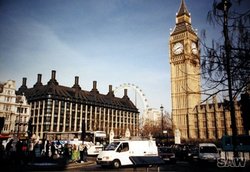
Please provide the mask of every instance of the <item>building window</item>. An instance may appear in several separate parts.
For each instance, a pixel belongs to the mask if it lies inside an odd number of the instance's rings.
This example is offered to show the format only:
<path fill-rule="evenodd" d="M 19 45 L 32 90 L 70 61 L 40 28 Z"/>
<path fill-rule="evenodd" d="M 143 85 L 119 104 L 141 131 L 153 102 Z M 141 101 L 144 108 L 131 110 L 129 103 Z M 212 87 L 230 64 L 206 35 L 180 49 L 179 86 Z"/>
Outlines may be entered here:
<path fill-rule="evenodd" d="M 211 126 L 214 127 L 215 127 L 215 121 L 211 121 Z"/>
<path fill-rule="evenodd" d="M 203 127 L 206 127 L 206 121 L 204 119 L 203 123 Z"/>

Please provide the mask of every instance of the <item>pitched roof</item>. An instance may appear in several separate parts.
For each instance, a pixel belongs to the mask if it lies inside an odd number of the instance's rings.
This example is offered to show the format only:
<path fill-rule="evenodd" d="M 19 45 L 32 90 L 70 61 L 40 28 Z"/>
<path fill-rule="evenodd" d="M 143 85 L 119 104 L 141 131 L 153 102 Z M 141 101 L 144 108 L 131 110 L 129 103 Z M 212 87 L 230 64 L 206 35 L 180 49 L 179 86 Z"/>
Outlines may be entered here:
<path fill-rule="evenodd" d="M 196 33 L 192 27 L 191 23 L 191 19 L 190 21 L 186 19 L 184 20 L 179 20 L 181 21 L 177 20 L 177 22 L 175 28 L 174 28 L 172 33 L 170 34 L 173 35 L 187 31 L 195 35 L 196 35 Z M 180 5 L 179 10 L 176 17 L 178 18 L 184 15 L 188 16 L 188 18 L 191 18 L 190 14 L 187 8 L 184 0 L 182 0 Z"/>
<path fill-rule="evenodd" d="M 80 87 L 75 87 L 76 85 L 72 87 L 73 88 L 60 85 L 58 83 L 55 79 L 51 79 L 47 84 L 48 85 L 36 84 L 32 87 L 34 88 L 26 88 L 22 85 L 15 94 L 22 95 L 20 94 L 24 93 L 28 101 L 31 102 L 37 100 L 47 99 L 49 95 L 50 95 L 52 99 L 56 99 L 61 100 L 73 102 L 78 102 L 86 104 L 90 104 L 100 106 L 107 107 L 111 107 L 115 109 L 121 109 L 134 112 L 138 112 L 138 110 L 131 100 L 126 95 L 122 98 L 115 97 L 113 94 L 108 93 L 107 95 L 101 94 L 99 92 L 96 88 L 89 91 L 83 90 L 82 91 Z"/>
<path fill-rule="evenodd" d="M 180 23 L 176 24 L 176 25 L 172 33 L 170 34 L 173 35 L 187 31 L 195 35 L 196 35 L 196 33 L 193 28 L 192 25 L 184 22 Z"/>

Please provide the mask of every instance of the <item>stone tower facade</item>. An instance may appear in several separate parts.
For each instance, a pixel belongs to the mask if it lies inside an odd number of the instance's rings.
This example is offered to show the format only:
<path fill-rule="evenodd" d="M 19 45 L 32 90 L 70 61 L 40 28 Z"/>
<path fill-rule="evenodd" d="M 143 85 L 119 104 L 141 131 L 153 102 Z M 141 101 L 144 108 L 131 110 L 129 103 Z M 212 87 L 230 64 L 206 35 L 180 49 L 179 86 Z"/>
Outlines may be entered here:
<path fill-rule="evenodd" d="M 176 15 L 176 23 L 175 27 L 171 33 L 169 42 L 170 54 L 171 80 L 171 89 L 172 111 L 173 128 L 180 136 L 181 140 L 211 140 L 215 141 L 219 139 L 224 135 L 232 135 L 231 120 L 230 112 L 227 101 L 219 103 L 214 95 L 212 102 L 206 102 L 205 104 L 201 104 L 201 93 L 200 89 L 201 85 L 200 77 L 200 49 L 197 35 L 191 24 L 191 16 L 187 8 L 184 0 L 182 0 L 178 13 Z M 238 135 L 244 134 L 244 123 L 247 124 L 242 117 L 242 108 L 241 101 L 234 101 L 237 133 Z"/>
<path fill-rule="evenodd" d="M 200 89 L 200 54 L 197 34 L 193 28 L 191 24 L 191 16 L 187 8 L 184 0 L 182 0 L 179 9 L 178 13 L 176 15 L 176 24 L 174 29 L 170 34 L 170 39 L 169 43 L 170 53 L 171 79 L 171 88 L 172 110 L 173 125 L 174 129 L 179 129 L 181 134 L 181 138 L 189 138 L 192 133 L 189 126 L 190 121 L 192 121 L 193 113 L 195 113 L 195 106 L 199 104 L 201 100 Z"/>

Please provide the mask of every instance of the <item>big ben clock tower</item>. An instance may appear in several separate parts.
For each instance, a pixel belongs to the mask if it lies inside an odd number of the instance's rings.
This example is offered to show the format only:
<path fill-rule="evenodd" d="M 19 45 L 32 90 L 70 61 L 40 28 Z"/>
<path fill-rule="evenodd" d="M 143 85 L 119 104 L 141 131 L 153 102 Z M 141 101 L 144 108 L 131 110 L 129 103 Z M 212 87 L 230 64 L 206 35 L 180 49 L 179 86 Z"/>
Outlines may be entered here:
<path fill-rule="evenodd" d="M 175 130 L 179 130 L 182 139 L 195 138 L 197 135 L 195 128 L 194 118 L 193 114 L 195 113 L 195 106 L 199 104 L 201 99 L 200 92 L 200 54 L 198 41 L 198 37 L 191 24 L 191 16 L 187 9 L 186 5 L 184 0 L 182 0 L 178 13 L 176 15 L 176 24 L 174 29 L 170 34 L 170 39 L 169 43 L 170 51 L 171 82 L 171 89 L 172 111 L 173 125 Z"/>

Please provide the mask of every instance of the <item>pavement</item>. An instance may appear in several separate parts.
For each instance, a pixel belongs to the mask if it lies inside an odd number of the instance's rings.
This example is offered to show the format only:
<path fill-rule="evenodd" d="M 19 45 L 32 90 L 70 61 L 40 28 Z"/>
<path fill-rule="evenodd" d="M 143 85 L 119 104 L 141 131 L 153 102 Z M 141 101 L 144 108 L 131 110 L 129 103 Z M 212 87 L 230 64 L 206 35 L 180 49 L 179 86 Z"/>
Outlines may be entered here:
<path fill-rule="evenodd" d="M 77 162 L 66 162 L 65 159 L 61 158 L 54 159 L 42 158 L 37 158 L 31 162 L 30 161 L 27 165 L 23 166 L 23 171 L 58 171 L 74 169 L 80 168 L 85 166 L 94 165 L 96 164 L 95 160 L 96 159 L 91 157 L 91 158 L 86 159 L 89 161 L 81 163 Z M 20 168 L 16 168 L 14 169 L 18 169 Z"/>
<path fill-rule="evenodd" d="M 93 160 L 88 160 L 88 161 L 83 163 L 79 163 L 71 162 L 67 164 L 65 169 L 67 170 L 72 169 L 78 168 L 90 165 L 93 165 L 97 163 Z"/>

